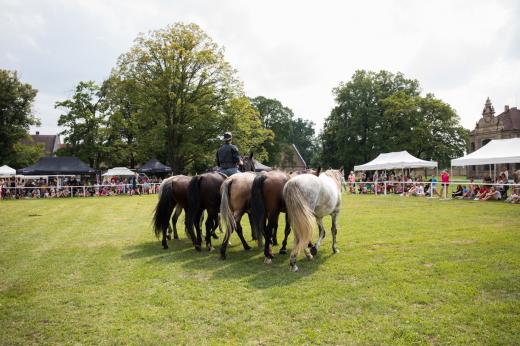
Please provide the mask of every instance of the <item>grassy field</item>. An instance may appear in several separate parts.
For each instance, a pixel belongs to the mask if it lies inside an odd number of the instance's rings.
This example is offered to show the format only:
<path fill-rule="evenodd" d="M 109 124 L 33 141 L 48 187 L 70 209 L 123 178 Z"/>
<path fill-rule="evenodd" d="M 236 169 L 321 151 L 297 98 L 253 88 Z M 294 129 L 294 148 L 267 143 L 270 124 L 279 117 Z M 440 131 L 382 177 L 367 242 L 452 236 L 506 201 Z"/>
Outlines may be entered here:
<path fill-rule="evenodd" d="M 496 202 L 451 201 L 393 196 L 345 196 L 338 231 L 339 254 L 332 255 L 330 232 L 314 262 L 299 257 L 299 273 L 289 272 L 287 255 L 277 256 L 271 265 L 264 265 L 261 251 L 244 252 L 237 237 L 233 236 L 226 261 L 220 261 L 217 252 L 196 253 L 184 236 L 164 251 L 153 235 L 150 223 L 156 196 L 14 201 L 0 201 L 0 344 L 15 344 L 244 344 L 516 344 L 520 343 L 520 206 Z"/>

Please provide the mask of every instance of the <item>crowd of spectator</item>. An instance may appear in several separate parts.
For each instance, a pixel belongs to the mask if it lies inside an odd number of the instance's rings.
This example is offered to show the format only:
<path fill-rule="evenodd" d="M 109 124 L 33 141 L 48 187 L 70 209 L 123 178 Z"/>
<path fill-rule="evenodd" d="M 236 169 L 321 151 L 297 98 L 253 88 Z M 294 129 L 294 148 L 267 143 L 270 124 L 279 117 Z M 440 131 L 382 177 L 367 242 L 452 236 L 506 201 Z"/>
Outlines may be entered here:
<path fill-rule="evenodd" d="M 139 177 L 118 177 L 117 176 L 104 178 L 100 184 L 95 178 L 87 177 L 60 177 L 59 185 L 56 177 L 32 179 L 20 178 L 10 178 L 0 179 L 0 199 L 17 199 L 40 198 L 79 197 L 126 195 L 153 194 L 157 193 L 162 179 L 157 177 L 137 176 Z"/>
<path fill-rule="evenodd" d="M 441 174 L 441 180 L 439 183 L 436 177 L 432 176 L 428 179 L 424 179 L 421 175 L 415 176 L 396 174 L 390 172 L 368 174 L 364 173 L 358 176 L 352 171 L 350 173 L 345 184 L 345 188 L 353 194 L 395 194 L 407 197 L 414 196 L 422 197 L 429 196 L 436 196 L 444 198 L 449 198 L 450 179 L 447 170 L 443 170 Z M 509 186 L 508 171 L 504 170 L 494 179 L 488 176 L 483 178 L 482 183 L 478 184 L 471 178 L 468 184 L 458 184 L 451 194 L 451 198 L 474 200 L 504 200 L 511 203 L 520 203 L 520 185 Z M 508 197 L 509 189 L 511 193 Z"/>

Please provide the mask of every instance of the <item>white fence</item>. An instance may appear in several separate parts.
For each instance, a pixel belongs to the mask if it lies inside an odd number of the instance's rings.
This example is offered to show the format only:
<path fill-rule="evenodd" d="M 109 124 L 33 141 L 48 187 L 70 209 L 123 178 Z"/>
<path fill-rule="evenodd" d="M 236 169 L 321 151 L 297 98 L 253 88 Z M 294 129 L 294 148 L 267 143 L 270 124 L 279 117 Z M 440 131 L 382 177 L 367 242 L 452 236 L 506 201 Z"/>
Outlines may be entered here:
<path fill-rule="evenodd" d="M 443 193 L 442 197 L 446 199 L 451 186 L 458 185 L 496 186 L 499 191 L 509 192 L 516 188 L 520 190 L 520 184 L 510 183 L 496 183 L 476 181 L 460 180 L 456 180 L 446 183 L 425 181 L 421 182 L 417 181 L 408 182 L 396 181 L 376 181 L 372 182 L 370 181 L 362 182 L 358 181 L 354 182 L 344 182 L 343 185 L 348 191 L 352 186 L 355 194 L 362 194 L 366 193 L 378 195 L 401 194 L 413 187 L 419 185 L 431 187 L 433 183 L 433 188 L 429 188 L 428 191 L 425 191 L 425 195 L 432 197 L 436 194 L 438 194 L 438 188 L 442 188 Z M 359 192 L 360 188 L 363 191 L 367 192 Z"/>
<path fill-rule="evenodd" d="M 124 195 L 143 194 L 153 194 L 158 193 L 160 183 L 145 183 L 141 184 L 136 184 L 135 190 L 131 184 L 120 184 L 116 185 L 106 184 L 100 184 L 84 186 L 67 185 L 63 186 L 37 186 L 33 187 L 29 186 L 6 187 L 2 187 L 0 193 L 0 199 L 16 199 L 39 198 L 79 197 Z"/>

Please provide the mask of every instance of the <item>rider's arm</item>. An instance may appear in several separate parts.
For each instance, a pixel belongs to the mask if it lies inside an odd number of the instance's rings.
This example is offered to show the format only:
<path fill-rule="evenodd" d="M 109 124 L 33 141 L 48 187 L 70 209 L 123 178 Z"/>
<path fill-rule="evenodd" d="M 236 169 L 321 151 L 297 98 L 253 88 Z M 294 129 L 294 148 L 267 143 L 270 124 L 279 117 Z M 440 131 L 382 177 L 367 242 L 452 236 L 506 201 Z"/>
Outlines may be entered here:
<path fill-rule="evenodd" d="M 241 163 L 241 159 L 237 147 L 233 145 L 232 147 L 232 151 L 233 163 L 235 164 L 239 164 Z"/>

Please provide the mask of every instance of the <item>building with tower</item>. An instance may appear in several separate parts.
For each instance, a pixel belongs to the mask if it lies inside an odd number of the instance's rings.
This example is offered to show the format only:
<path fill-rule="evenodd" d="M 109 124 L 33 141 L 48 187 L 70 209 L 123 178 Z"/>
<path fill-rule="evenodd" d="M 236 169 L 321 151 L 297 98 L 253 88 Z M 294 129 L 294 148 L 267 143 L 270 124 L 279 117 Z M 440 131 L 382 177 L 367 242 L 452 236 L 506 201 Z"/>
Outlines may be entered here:
<path fill-rule="evenodd" d="M 506 105 L 503 112 L 496 116 L 493 106 L 488 96 L 482 114 L 482 118 L 477 122 L 474 130 L 470 132 L 470 152 L 477 150 L 486 144 L 491 140 L 496 139 L 503 139 L 520 137 L 520 111 L 515 107 L 510 107 Z M 479 166 L 469 166 L 467 173 L 469 177 L 481 177 L 489 175 L 490 169 L 489 165 L 483 165 Z M 520 164 L 509 164 L 503 166 L 507 166 L 509 173 L 520 168 Z M 497 168 L 497 172 L 503 168 L 502 165 Z"/>

